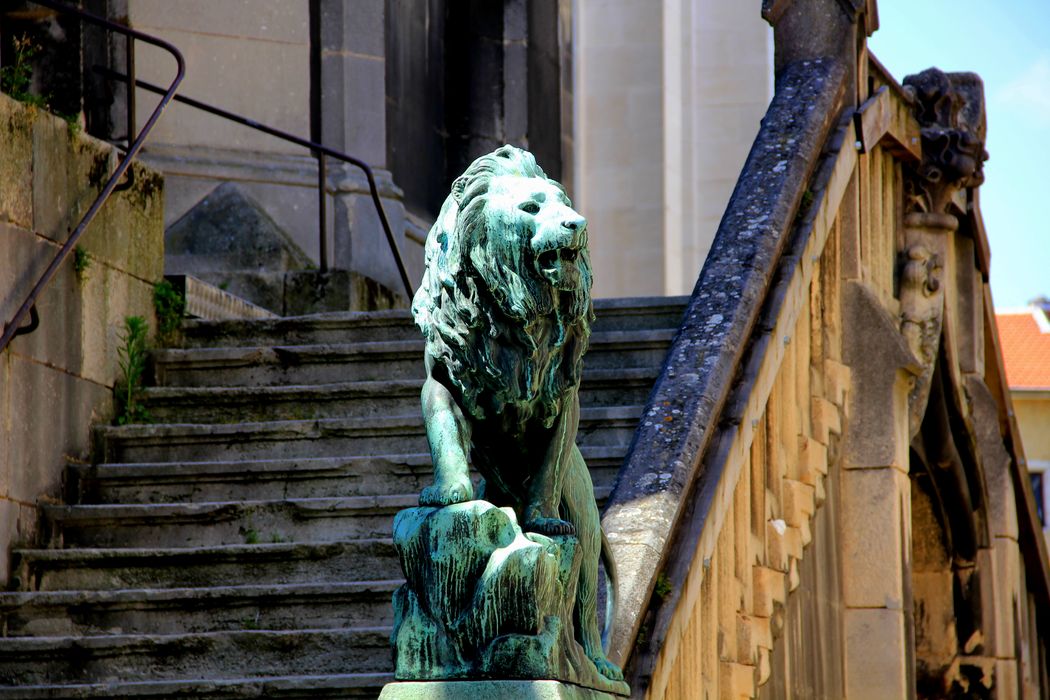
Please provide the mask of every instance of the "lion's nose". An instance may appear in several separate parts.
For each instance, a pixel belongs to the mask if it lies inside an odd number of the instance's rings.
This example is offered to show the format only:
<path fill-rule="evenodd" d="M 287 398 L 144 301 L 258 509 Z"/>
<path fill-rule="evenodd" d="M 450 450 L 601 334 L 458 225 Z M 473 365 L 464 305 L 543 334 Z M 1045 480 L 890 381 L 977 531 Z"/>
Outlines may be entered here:
<path fill-rule="evenodd" d="M 567 219 L 563 221 L 562 226 L 567 229 L 574 232 L 582 230 L 586 227 L 586 220 L 582 217 L 578 217 L 571 219 Z"/>

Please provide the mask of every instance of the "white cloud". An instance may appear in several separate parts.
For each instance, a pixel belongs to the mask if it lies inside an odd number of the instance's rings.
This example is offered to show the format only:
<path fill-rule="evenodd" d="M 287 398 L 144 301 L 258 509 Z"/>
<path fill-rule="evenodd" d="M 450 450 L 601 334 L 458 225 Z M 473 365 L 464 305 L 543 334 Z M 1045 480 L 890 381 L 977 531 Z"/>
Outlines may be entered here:
<path fill-rule="evenodd" d="M 1011 107 L 1022 109 L 1038 120 L 1050 123 L 1050 55 L 1041 55 L 1021 73 L 1001 88 L 996 96 L 1000 102 Z"/>

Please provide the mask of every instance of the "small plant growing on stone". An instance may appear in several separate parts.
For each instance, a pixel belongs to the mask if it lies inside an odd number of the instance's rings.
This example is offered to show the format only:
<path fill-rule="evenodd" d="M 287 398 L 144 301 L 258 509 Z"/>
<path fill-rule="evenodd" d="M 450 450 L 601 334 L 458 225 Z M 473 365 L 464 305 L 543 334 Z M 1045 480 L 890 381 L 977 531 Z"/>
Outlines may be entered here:
<path fill-rule="evenodd" d="M 661 572 L 657 577 L 654 588 L 654 595 L 661 600 L 665 599 L 672 591 L 672 585 L 669 578 L 665 572 Z"/>
<path fill-rule="evenodd" d="M 249 528 L 243 531 L 244 535 L 244 540 L 245 544 L 253 545 L 260 543 L 260 535 L 258 531 L 253 528 Z"/>
<path fill-rule="evenodd" d="M 73 264 L 74 271 L 80 281 L 86 278 L 86 272 L 91 264 L 91 259 L 88 253 L 80 246 L 74 247 Z"/>
<path fill-rule="evenodd" d="M 118 350 L 118 364 L 121 374 L 115 389 L 117 404 L 117 415 L 116 424 L 121 425 L 149 422 L 151 417 L 142 400 L 143 380 L 147 362 L 148 344 L 148 325 L 143 317 L 131 316 L 125 318 L 124 330 Z"/>
<path fill-rule="evenodd" d="M 27 34 L 14 39 L 14 61 L 9 65 L 0 67 L 0 89 L 16 100 L 35 107 L 46 108 L 48 100 L 31 92 L 33 72 L 32 61 L 39 51 L 39 47 L 33 44 Z"/>
<path fill-rule="evenodd" d="M 162 280 L 155 285 L 153 298 L 157 321 L 157 339 L 160 344 L 170 344 L 176 339 L 180 325 L 185 314 L 186 304 L 185 296 L 180 292 L 167 280 Z"/>

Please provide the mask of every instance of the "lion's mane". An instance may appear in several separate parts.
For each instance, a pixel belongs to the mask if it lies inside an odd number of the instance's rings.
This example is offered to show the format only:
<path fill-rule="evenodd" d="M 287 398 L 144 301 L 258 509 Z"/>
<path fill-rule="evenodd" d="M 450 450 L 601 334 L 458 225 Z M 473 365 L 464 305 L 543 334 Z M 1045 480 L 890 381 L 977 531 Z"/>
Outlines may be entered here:
<path fill-rule="evenodd" d="M 458 387 L 463 408 L 476 419 L 499 415 L 511 405 L 520 424 L 536 416 L 549 428 L 560 413 L 564 400 L 578 388 L 593 315 L 590 298 L 591 270 L 586 250 L 581 251 L 577 261 L 580 283 L 576 289 L 558 292 L 536 271 L 530 246 L 531 225 L 501 226 L 499 230 L 489 230 L 487 213 L 489 184 L 496 176 L 513 175 L 551 182 L 528 152 L 507 145 L 474 161 L 455 183 L 425 241 L 425 273 L 411 305 L 415 321 L 425 335 L 427 356 L 447 369 L 448 377 Z"/>

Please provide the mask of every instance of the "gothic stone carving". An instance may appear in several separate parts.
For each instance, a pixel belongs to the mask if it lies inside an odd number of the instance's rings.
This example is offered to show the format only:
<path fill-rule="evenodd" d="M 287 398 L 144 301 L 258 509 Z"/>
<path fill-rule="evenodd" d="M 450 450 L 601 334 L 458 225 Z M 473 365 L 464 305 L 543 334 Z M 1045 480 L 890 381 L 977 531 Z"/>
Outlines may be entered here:
<path fill-rule="evenodd" d="M 426 271 L 413 303 L 413 314 L 426 339 L 426 379 L 421 398 L 434 467 L 435 481 L 421 492 L 420 507 L 399 514 L 394 537 L 408 581 L 395 598 L 396 675 L 399 679 L 500 678 L 555 679 L 622 695 L 630 692 L 619 669 L 604 657 L 596 611 L 602 534 L 589 471 L 575 442 L 579 415 L 578 388 L 593 315 L 586 221 L 574 210 L 560 185 L 546 177 L 530 153 L 507 145 L 475 161 L 455 183 L 426 242 Z M 471 464 L 485 477 L 478 501 L 472 501 Z"/>
<path fill-rule="evenodd" d="M 966 207 L 964 200 L 961 207 L 955 198 L 967 189 L 979 186 L 983 181 L 983 162 L 988 158 L 984 148 L 985 127 L 983 91 L 979 77 L 971 73 L 945 73 L 933 68 L 905 78 L 904 87 L 914 100 L 914 112 L 921 128 L 923 160 L 916 170 L 908 173 L 905 180 L 904 242 L 900 275 L 901 330 L 920 366 L 910 398 L 910 424 L 912 437 L 918 432 L 929 396 L 931 379 L 940 344 L 945 300 L 941 274 L 947 259 L 949 238 L 958 228 L 959 222 L 953 212 Z"/>

